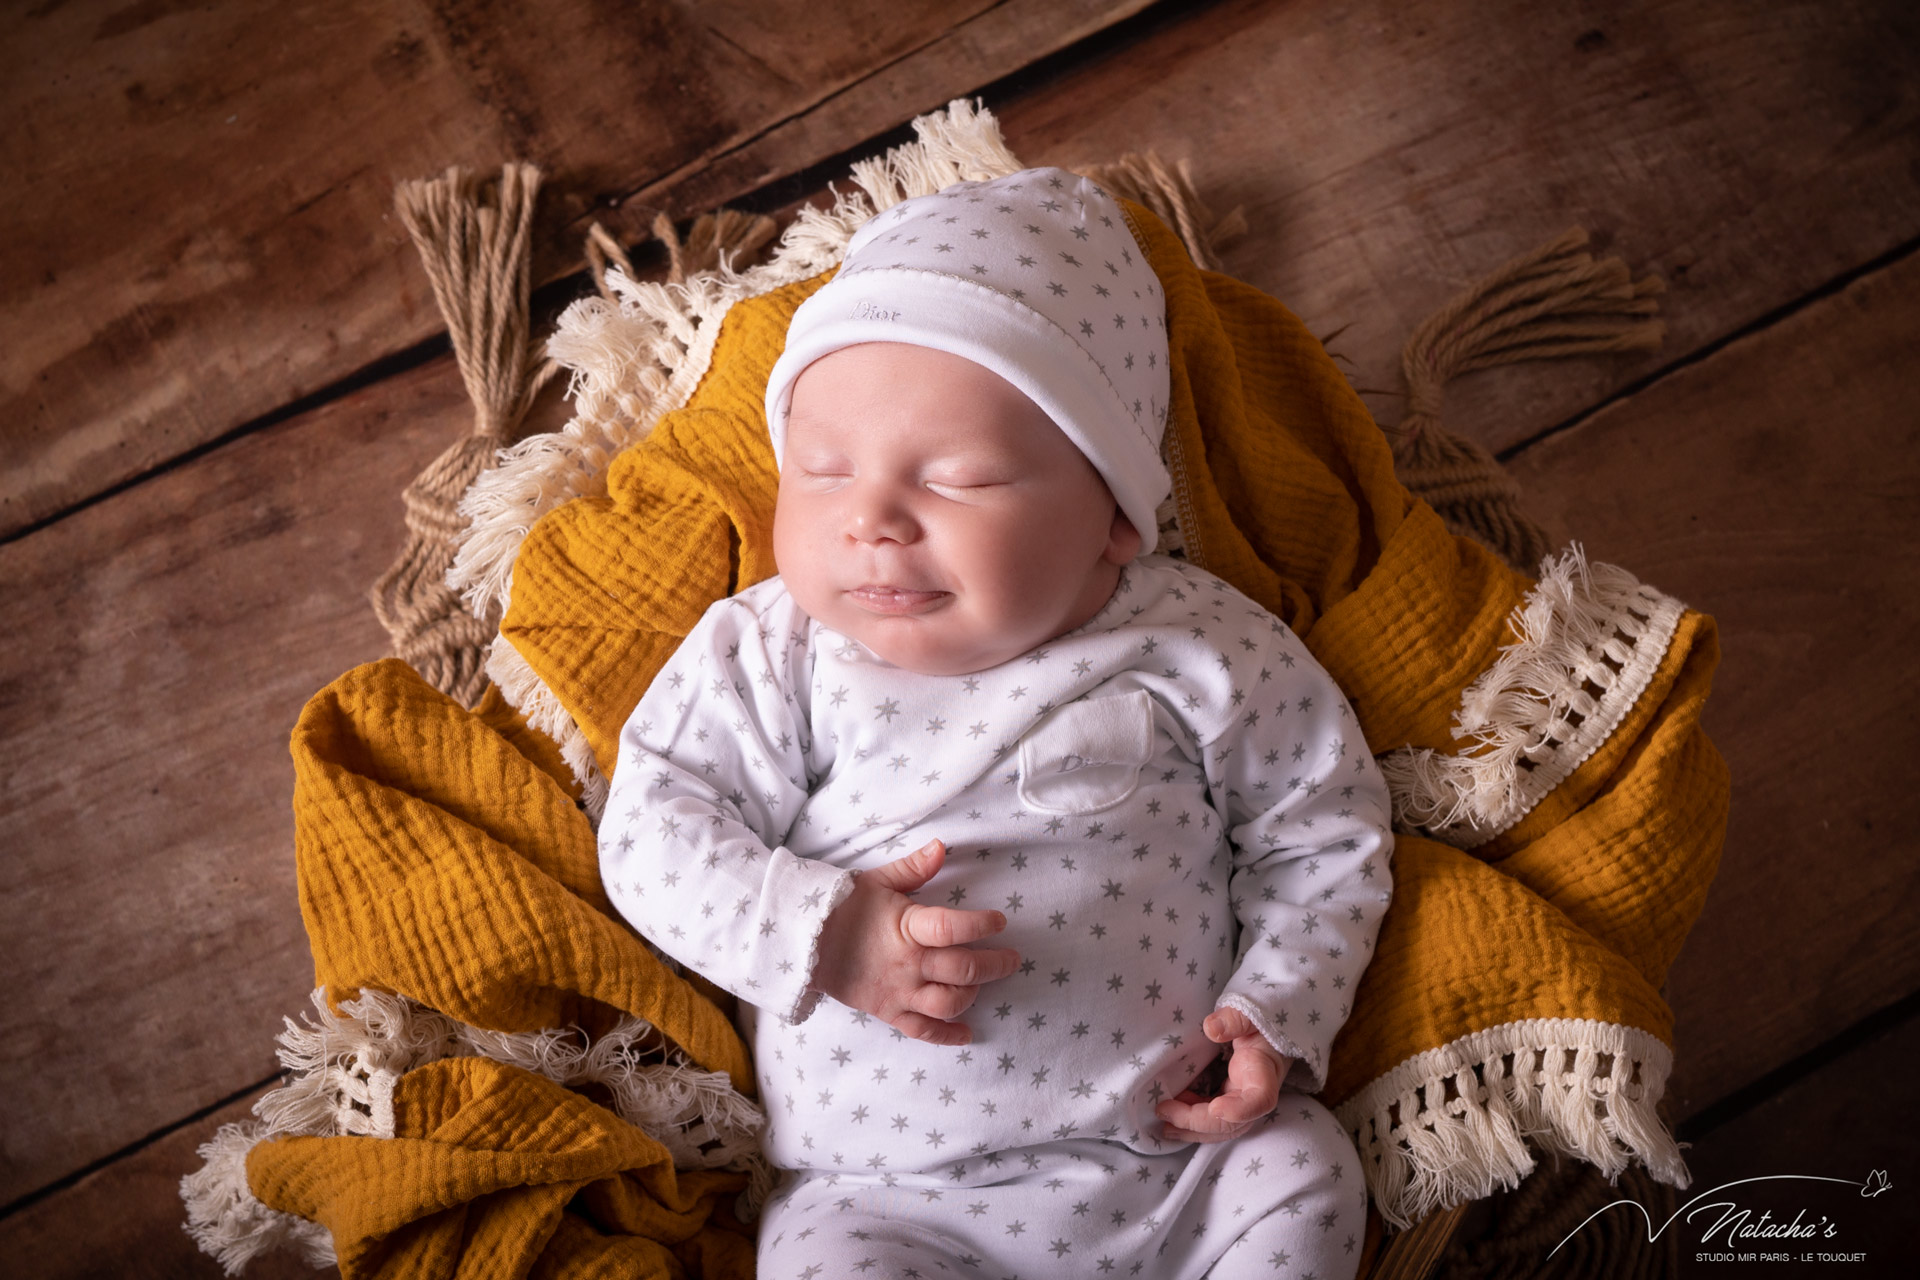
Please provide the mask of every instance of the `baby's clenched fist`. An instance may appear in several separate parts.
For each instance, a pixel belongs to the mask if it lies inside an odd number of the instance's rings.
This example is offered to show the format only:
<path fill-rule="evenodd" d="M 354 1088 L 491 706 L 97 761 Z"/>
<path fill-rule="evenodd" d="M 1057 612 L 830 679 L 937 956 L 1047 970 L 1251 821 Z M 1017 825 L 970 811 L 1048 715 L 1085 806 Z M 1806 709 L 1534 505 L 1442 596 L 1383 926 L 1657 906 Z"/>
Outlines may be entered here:
<path fill-rule="evenodd" d="M 929 882 L 944 864 L 945 846 L 937 840 L 884 866 L 855 873 L 854 888 L 822 924 L 811 987 L 853 1008 L 871 1013 L 907 1035 L 934 1044 L 961 1046 L 972 1040 L 968 1026 L 956 1020 L 977 998 L 979 985 L 1014 974 L 1020 962 L 1017 952 L 1009 948 L 975 949 L 965 945 L 1004 930 L 1007 919 L 999 912 L 920 905 L 907 896 Z"/>
<path fill-rule="evenodd" d="M 1248 1131 L 1276 1106 L 1280 1089 L 1293 1061 L 1273 1048 L 1243 1012 L 1230 1006 L 1213 1011 L 1201 1024 L 1209 1041 L 1230 1047 L 1226 1085 L 1218 1095 L 1206 1099 L 1190 1088 L 1158 1104 L 1155 1110 L 1165 1125 L 1163 1136 L 1168 1140 L 1207 1143 L 1226 1141 Z"/>

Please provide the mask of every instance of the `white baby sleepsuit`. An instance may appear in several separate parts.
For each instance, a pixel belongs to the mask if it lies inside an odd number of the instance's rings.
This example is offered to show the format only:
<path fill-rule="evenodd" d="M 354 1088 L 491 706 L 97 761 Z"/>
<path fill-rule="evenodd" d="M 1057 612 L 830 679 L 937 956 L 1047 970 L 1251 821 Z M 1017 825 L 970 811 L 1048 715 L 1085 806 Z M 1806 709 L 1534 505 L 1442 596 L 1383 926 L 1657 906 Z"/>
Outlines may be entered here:
<path fill-rule="evenodd" d="M 1178 560 L 1150 554 L 1125 567 L 1113 598 L 1085 625 L 1002 665 L 967 676 L 926 676 L 895 667 L 805 615 L 775 577 L 712 607 L 657 676 L 625 727 L 600 835 L 603 876 L 613 903 L 660 948 L 739 996 L 770 1119 L 764 1146 L 776 1164 L 802 1172 L 769 1202 L 762 1221 L 761 1275 L 1135 1275 L 1352 1275 L 1365 1206 L 1357 1157 L 1321 1104 L 1289 1090 L 1267 1122 L 1228 1143 L 1163 1142 L 1154 1104 L 1184 1089 L 1216 1052 L 1199 1023 L 1219 1006 L 1238 1007 L 1294 1064 L 1289 1089 L 1316 1090 L 1390 896 L 1388 795 L 1345 698 L 1287 627 L 1217 577 Z M 1020 972 L 982 987 L 966 1048 L 929 1046 L 807 989 L 819 927 L 862 871 L 937 839 L 949 847 L 945 868 L 915 896 L 924 903 L 1003 910 L 1009 927 L 984 945 L 1017 948 Z"/>

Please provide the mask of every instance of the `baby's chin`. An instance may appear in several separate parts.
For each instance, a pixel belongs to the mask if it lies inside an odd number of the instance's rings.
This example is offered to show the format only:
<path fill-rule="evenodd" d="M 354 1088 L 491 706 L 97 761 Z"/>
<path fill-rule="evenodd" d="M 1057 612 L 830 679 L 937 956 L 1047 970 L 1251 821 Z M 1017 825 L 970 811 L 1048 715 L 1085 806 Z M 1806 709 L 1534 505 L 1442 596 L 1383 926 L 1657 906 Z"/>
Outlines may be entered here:
<path fill-rule="evenodd" d="M 989 624 L 971 616 L 957 599 L 926 612 L 898 615 L 871 612 L 837 599 L 815 617 L 827 627 L 860 643 L 882 661 L 906 671 L 928 676 L 961 676 L 987 670 L 1019 656 L 1045 637 L 1024 637 L 1013 633 L 1020 628 Z"/>
<path fill-rule="evenodd" d="M 871 623 L 863 621 L 842 630 L 888 664 L 918 674 L 933 676 L 959 676 L 984 671 L 1016 656 L 1017 652 L 999 652 L 1004 646 L 982 646 L 956 634 L 951 624 L 916 618 L 912 619 L 881 619 Z"/>

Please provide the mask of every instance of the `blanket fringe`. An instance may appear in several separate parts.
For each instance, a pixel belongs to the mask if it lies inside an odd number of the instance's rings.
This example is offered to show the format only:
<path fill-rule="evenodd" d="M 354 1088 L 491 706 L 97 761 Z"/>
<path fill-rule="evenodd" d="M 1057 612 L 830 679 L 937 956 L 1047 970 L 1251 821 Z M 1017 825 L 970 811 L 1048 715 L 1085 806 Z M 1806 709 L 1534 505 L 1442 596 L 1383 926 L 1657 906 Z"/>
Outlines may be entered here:
<path fill-rule="evenodd" d="M 600 770 L 590 744 L 559 698 L 539 678 L 530 665 L 504 635 L 496 634 L 489 648 L 485 671 L 489 679 L 500 689 L 503 699 L 521 713 L 529 726 L 551 738 L 581 789 L 580 805 L 597 830 L 611 786 L 607 777 Z"/>
<path fill-rule="evenodd" d="M 1537 1164 L 1528 1141 L 1543 1149 L 1589 1161 L 1611 1180 L 1638 1161 L 1658 1180 L 1683 1189 L 1690 1180 L 1678 1145 L 1656 1113 L 1671 1067 L 1671 1050 L 1655 1036 L 1636 1028 L 1588 1020 L 1536 1019 L 1497 1025 L 1409 1059 L 1334 1110 L 1359 1149 L 1370 1190 L 1385 1220 L 1404 1228 L 1429 1214 L 1518 1184 Z"/>
<path fill-rule="evenodd" d="M 285 1019 L 277 1055 L 289 1078 L 254 1104 L 255 1120 L 224 1125 L 198 1152 L 205 1165 L 181 1181 L 189 1234 L 233 1276 L 263 1252 L 295 1247 L 317 1267 L 335 1262 L 331 1240 L 322 1226 L 270 1208 L 254 1197 L 246 1180 L 245 1156 L 259 1142 L 287 1135 L 393 1137 L 393 1090 L 406 1071 L 449 1057 L 480 1056 L 538 1074 L 566 1087 L 599 1084 L 612 1096 L 614 1112 L 664 1145 L 679 1169 L 731 1169 L 749 1173 L 742 1211 L 755 1214 L 775 1179 L 758 1146 L 765 1113 L 733 1088 L 726 1074 L 698 1070 L 646 1021 L 628 1016 L 595 1041 L 573 1028 L 510 1033 L 473 1028 L 399 995 L 370 990 L 333 1008 L 322 988 L 311 994 L 319 1018 Z"/>
<path fill-rule="evenodd" d="M 1509 628 L 1520 637 L 1463 692 L 1452 736 L 1473 741 L 1464 753 L 1444 755 L 1429 748 L 1402 747 L 1378 758 L 1393 800 L 1396 825 L 1466 849 L 1479 846 L 1512 827 L 1606 741 L 1636 703 L 1665 655 L 1685 607 L 1617 566 L 1589 562 L 1576 542 L 1557 559 L 1542 561 L 1539 579 L 1510 617 Z"/>
<path fill-rule="evenodd" d="M 338 1262 L 330 1233 L 321 1224 L 268 1207 L 254 1196 L 246 1179 L 246 1156 L 258 1142 L 275 1135 L 257 1121 L 223 1124 L 212 1139 L 196 1150 L 204 1165 L 183 1178 L 179 1189 L 188 1214 L 184 1229 L 202 1251 L 220 1263 L 227 1275 L 239 1275 L 250 1262 L 268 1253 L 294 1252 L 316 1270 Z"/>

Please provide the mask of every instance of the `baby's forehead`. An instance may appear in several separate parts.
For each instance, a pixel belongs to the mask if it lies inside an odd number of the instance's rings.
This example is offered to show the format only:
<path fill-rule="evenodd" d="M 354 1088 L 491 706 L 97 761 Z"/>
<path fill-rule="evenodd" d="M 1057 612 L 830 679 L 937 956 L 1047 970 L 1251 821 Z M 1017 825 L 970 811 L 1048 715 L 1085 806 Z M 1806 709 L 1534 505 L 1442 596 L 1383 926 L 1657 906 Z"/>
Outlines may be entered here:
<path fill-rule="evenodd" d="M 1032 438 L 1036 430 L 1059 433 L 1047 419 L 1037 424 L 970 418 L 966 426 L 884 416 L 839 415 L 830 401 L 804 417 L 796 414 L 790 421 L 787 448 L 843 455 L 871 455 L 885 459 L 954 460 L 989 463 L 1003 460 L 1027 469 L 1043 468 L 1054 451 Z"/>
<path fill-rule="evenodd" d="M 1025 393 L 989 367 L 956 354 L 892 344 L 872 344 L 829 354 L 803 371 L 789 406 L 788 443 L 909 444 L 931 448 L 1025 453 L 1057 443 L 1047 438 L 1061 433 L 1058 424 Z"/>

